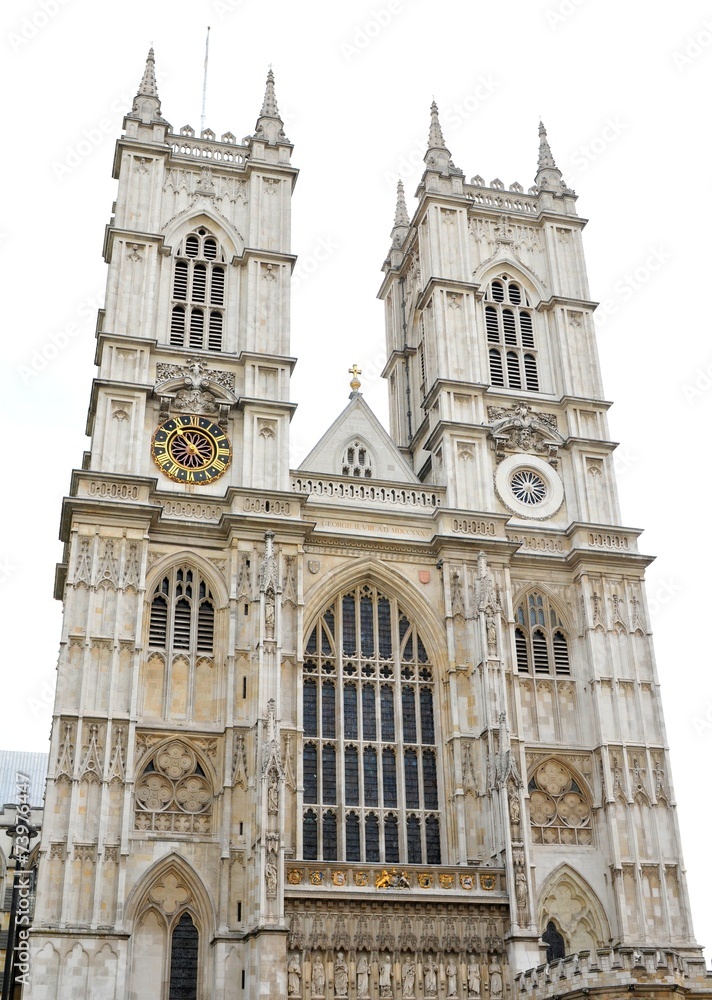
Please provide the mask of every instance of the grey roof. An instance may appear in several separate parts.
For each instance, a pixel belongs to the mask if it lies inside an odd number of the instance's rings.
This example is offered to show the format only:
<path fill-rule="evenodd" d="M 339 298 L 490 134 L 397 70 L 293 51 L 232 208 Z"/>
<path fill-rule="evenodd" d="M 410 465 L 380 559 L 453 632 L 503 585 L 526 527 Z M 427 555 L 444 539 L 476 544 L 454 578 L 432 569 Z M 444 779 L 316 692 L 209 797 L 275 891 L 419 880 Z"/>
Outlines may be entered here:
<path fill-rule="evenodd" d="M 49 756 L 47 753 L 14 751 L 0 751 L 0 808 L 6 804 L 17 804 L 18 796 L 18 773 L 29 779 L 29 791 L 30 805 L 39 807 L 43 805 Z"/>

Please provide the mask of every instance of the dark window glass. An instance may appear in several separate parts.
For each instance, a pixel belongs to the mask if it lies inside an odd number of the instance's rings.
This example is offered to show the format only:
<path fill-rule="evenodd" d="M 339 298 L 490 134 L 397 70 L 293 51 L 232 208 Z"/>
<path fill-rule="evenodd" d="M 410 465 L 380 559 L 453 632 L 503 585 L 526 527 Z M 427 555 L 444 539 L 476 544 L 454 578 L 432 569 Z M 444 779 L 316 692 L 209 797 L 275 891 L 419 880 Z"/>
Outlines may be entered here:
<path fill-rule="evenodd" d="M 334 653 L 333 652 L 328 632 L 327 632 L 326 628 L 322 627 L 322 653 L 326 655 L 330 655 Z"/>
<path fill-rule="evenodd" d="M 394 703 L 394 694 L 392 688 L 384 686 L 380 690 L 381 712 L 381 740 L 395 740 Z"/>
<path fill-rule="evenodd" d="M 344 756 L 345 784 L 345 801 L 347 805 L 359 805 L 359 799 L 358 754 L 356 748 L 347 746 Z"/>
<path fill-rule="evenodd" d="M 499 343 L 499 331 L 497 313 L 496 307 L 488 306 L 485 309 L 487 340 L 494 343 Z"/>
<path fill-rule="evenodd" d="M 303 713 L 304 731 L 306 735 L 314 736 L 318 735 L 317 726 L 317 686 L 315 681 L 311 679 L 305 679 L 303 686 Z"/>
<path fill-rule="evenodd" d="M 364 804 L 367 806 L 378 806 L 378 782 L 377 753 L 375 748 L 371 747 L 366 747 L 363 751 L 363 774 Z"/>
<path fill-rule="evenodd" d="M 363 595 L 360 600 L 360 621 L 361 643 L 361 655 L 365 657 L 373 657 L 375 653 L 375 643 L 373 613 L 373 605 L 371 597 Z"/>
<path fill-rule="evenodd" d="M 315 812 L 308 809 L 303 818 L 303 856 L 305 860 L 317 860 L 317 821 Z"/>
<path fill-rule="evenodd" d="M 343 690 L 344 737 L 348 739 L 358 739 L 358 723 L 357 692 L 356 685 L 352 683 L 346 683 Z"/>
<path fill-rule="evenodd" d="M 421 742 L 425 744 L 435 744 L 434 731 L 433 704 L 431 688 L 421 688 L 420 693 L 420 711 L 421 733 Z"/>
<path fill-rule="evenodd" d="M 216 305 L 223 305 L 224 299 L 225 271 L 221 268 L 216 267 L 212 270 L 211 283 L 211 304 Z"/>
<path fill-rule="evenodd" d="M 504 386 L 504 380 L 502 360 L 500 351 L 495 349 L 490 349 L 489 354 L 490 379 L 492 385 L 499 386 Z"/>
<path fill-rule="evenodd" d="M 353 594 L 348 594 L 342 600 L 343 630 L 343 635 L 342 640 L 343 650 L 346 655 L 354 655 L 356 651 L 356 633 L 355 610 L 355 599 Z"/>
<path fill-rule="evenodd" d="M 373 740 L 377 739 L 376 722 L 375 699 L 375 691 L 373 685 L 364 685 L 362 692 L 362 715 L 363 739 L 369 739 Z"/>
<path fill-rule="evenodd" d="M 397 789 L 395 759 L 395 751 L 389 748 L 385 748 L 382 752 L 383 795 L 383 803 L 384 807 L 391 808 L 397 807 Z"/>
<path fill-rule="evenodd" d="M 336 754 L 334 746 L 330 745 L 325 745 L 322 749 L 322 802 L 329 804 L 336 804 L 337 800 L 336 791 Z"/>
<path fill-rule="evenodd" d="M 567 675 L 571 673 L 570 669 L 568 647 L 566 638 L 561 631 L 556 631 L 553 636 L 553 645 L 555 669 L 557 674 L 562 674 Z"/>
<path fill-rule="evenodd" d="M 337 830 L 335 813 L 328 811 L 323 814 L 322 826 L 323 860 L 337 860 Z"/>
<path fill-rule="evenodd" d="M 306 647 L 306 653 L 312 655 L 317 653 L 317 631 L 315 627 L 311 633 L 307 642 Z"/>
<path fill-rule="evenodd" d="M 380 860 L 379 836 L 379 827 L 378 818 L 373 813 L 369 813 L 366 817 L 365 826 L 366 850 L 366 862 L 376 862 Z"/>
<path fill-rule="evenodd" d="M 176 602 L 174 612 L 174 624 L 173 647 L 177 649 L 189 649 L 190 644 L 191 618 L 191 603 L 185 598 L 181 598 Z"/>
<path fill-rule="evenodd" d="M 169 991 L 169 1000 L 197 1000 L 198 957 L 199 941 L 198 932 L 189 913 L 184 913 L 173 930 L 171 945 L 171 961 Z"/>
<path fill-rule="evenodd" d="M 402 692 L 403 735 L 403 743 L 417 743 L 417 731 L 415 709 L 415 697 L 413 687 L 403 687 Z"/>
<path fill-rule="evenodd" d="M 391 608 L 390 601 L 381 595 L 378 600 L 378 632 L 379 656 L 384 659 L 392 658 Z"/>
<path fill-rule="evenodd" d="M 405 615 L 401 615 L 399 619 L 399 635 L 400 643 L 402 643 L 411 625 Z"/>
<path fill-rule="evenodd" d="M 385 862 L 399 862 L 398 821 L 396 816 L 390 814 L 386 816 L 384 823 L 384 836 Z"/>
<path fill-rule="evenodd" d="M 304 803 L 318 803 L 317 782 L 317 750 L 315 745 L 311 743 L 304 744 L 303 759 Z"/>
<path fill-rule="evenodd" d="M 406 807 L 418 809 L 420 805 L 419 798 L 418 764 L 417 753 L 414 749 L 407 749 L 404 754 L 405 788 Z"/>
<path fill-rule="evenodd" d="M 424 801 L 424 807 L 427 809 L 438 809 L 437 777 L 435 755 L 434 751 L 430 750 L 424 750 L 422 754 L 423 787 Z"/>
<path fill-rule="evenodd" d="M 426 663 L 428 660 L 428 656 L 424 646 L 419 636 L 417 642 L 417 647 L 418 663 Z"/>
<path fill-rule="evenodd" d="M 529 668 L 528 655 L 526 637 L 522 628 L 515 628 L 515 643 L 517 666 L 519 672 L 528 672 Z"/>
<path fill-rule="evenodd" d="M 153 598 L 151 606 L 149 633 L 149 645 L 155 647 L 165 649 L 167 641 L 167 602 L 162 596 L 158 595 Z"/>
<path fill-rule="evenodd" d="M 504 287 L 500 281 L 493 281 L 491 286 L 492 294 L 492 298 L 497 302 L 504 302 Z"/>
<path fill-rule="evenodd" d="M 437 817 L 429 816 L 426 820 L 426 851 L 428 864 L 441 864 L 440 839 L 439 822 Z"/>
<path fill-rule="evenodd" d="M 346 861 L 360 861 L 360 834 L 359 819 L 357 815 L 353 813 L 349 813 L 346 817 Z"/>
<path fill-rule="evenodd" d="M 534 666 L 535 673 L 549 673 L 549 663 L 546 638 L 543 632 L 537 629 L 532 634 L 532 646 Z"/>
<path fill-rule="evenodd" d="M 407 821 L 408 864 L 418 864 L 422 863 L 422 853 L 421 840 L 420 821 L 418 817 L 414 816 L 409 816 Z"/>
<path fill-rule="evenodd" d="M 322 737 L 335 737 L 335 687 L 332 681 L 326 681 L 322 683 Z"/>

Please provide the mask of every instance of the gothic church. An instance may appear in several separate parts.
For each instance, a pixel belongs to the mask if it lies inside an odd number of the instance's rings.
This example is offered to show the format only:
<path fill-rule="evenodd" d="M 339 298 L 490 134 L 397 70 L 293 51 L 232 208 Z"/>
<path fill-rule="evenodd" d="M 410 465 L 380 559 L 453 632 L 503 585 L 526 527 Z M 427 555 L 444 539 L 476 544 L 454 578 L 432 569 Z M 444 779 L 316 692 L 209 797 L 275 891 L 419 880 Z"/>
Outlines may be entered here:
<path fill-rule="evenodd" d="M 582 243 L 583 222 L 540 126 L 538 167 L 533 187 L 466 177 L 451 159 L 433 104 L 425 166 L 410 219 L 401 185 L 379 294 L 385 306 L 390 434 L 379 424 L 360 392 L 356 365 L 348 405 L 296 471 L 289 469 L 290 379 L 290 199 L 297 176 L 270 75 L 254 132 L 247 138 L 171 126 L 161 115 L 152 50 L 113 162 L 119 190 L 103 248 L 109 274 L 89 410 L 91 444 L 64 503 L 56 593 L 64 612 L 32 948 L 30 1000 L 348 1000 L 493 1000 L 593 996 L 712 996 L 691 922 L 643 582 L 647 558 L 638 551 L 637 532 L 621 525 Z"/>

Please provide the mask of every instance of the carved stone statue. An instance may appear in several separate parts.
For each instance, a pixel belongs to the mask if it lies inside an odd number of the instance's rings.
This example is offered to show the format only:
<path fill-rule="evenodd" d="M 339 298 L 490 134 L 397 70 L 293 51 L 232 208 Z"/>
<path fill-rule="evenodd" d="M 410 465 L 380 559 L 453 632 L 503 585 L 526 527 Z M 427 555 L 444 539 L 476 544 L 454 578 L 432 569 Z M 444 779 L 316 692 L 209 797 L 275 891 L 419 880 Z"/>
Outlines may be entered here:
<path fill-rule="evenodd" d="M 501 968 L 496 958 L 494 958 L 489 967 L 489 976 L 490 998 L 493 1000 L 502 996 L 503 986 L 503 982 Z"/>
<path fill-rule="evenodd" d="M 415 964 L 411 958 L 407 958 L 404 963 L 402 969 L 402 994 L 403 1000 L 409 1000 L 414 997 L 415 972 L 416 972 Z"/>
<path fill-rule="evenodd" d="M 517 903 L 519 910 L 524 911 L 527 907 L 528 895 L 526 875 L 525 872 L 520 869 L 516 874 L 515 879 L 515 892 Z"/>
<path fill-rule="evenodd" d="M 469 963 L 467 969 L 467 978 L 469 997 L 473 1000 L 479 1000 L 481 993 L 481 977 L 479 964 L 476 961 L 474 956 L 470 956 Z"/>
<path fill-rule="evenodd" d="M 301 970 L 300 961 L 298 955 L 293 955 L 288 965 L 288 996 L 301 996 Z"/>
<path fill-rule="evenodd" d="M 356 970 L 357 992 L 357 996 L 361 999 L 369 996 L 369 962 L 366 955 L 362 955 L 358 962 Z"/>
<path fill-rule="evenodd" d="M 447 989 L 447 997 L 457 997 L 457 967 L 454 960 L 451 958 L 446 967 Z"/>
<path fill-rule="evenodd" d="M 274 815 L 278 813 L 279 803 L 279 791 L 278 776 L 274 770 L 271 774 L 268 789 L 268 813 Z"/>
<path fill-rule="evenodd" d="M 424 988 L 426 997 L 435 997 L 437 992 L 437 969 L 433 961 L 432 956 L 428 955 L 428 960 L 424 968 Z"/>
<path fill-rule="evenodd" d="M 509 797 L 509 810 L 512 835 L 513 839 L 517 841 L 521 839 L 521 829 L 520 825 L 521 815 L 521 809 L 518 795 L 516 789 L 512 788 Z"/>
<path fill-rule="evenodd" d="M 277 887 L 277 868 L 272 855 L 270 855 L 265 867 L 265 877 L 267 893 L 267 897 L 273 897 L 276 895 Z"/>
<path fill-rule="evenodd" d="M 312 974 L 311 978 L 312 984 L 312 996 L 316 997 L 323 998 L 325 994 L 325 968 L 321 956 L 317 955 L 314 960 L 312 966 Z"/>
<path fill-rule="evenodd" d="M 551 963 L 564 957 L 566 952 L 566 948 L 564 938 L 557 929 L 553 921 L 549 921 L 542 936 L 542 940 L 546 943 L 547 947 L 546 955 L 547 963 Z"/>
<path fill-rule="evenodd" d="M 379 982 L 381 995 L 385 997 L 392 997 L 392 989 L 391 985 L 392 973 L 392 968 L 390 955 L 386 954 L 380 964 L 379 975 Z"/>
<path fill-rule="evenodd" d="M 334 966 L 334 993 L 335 997 L 345 997 L 348 993 L 348 969 L 344 959 L 343 952 L 339 951 Z"/>

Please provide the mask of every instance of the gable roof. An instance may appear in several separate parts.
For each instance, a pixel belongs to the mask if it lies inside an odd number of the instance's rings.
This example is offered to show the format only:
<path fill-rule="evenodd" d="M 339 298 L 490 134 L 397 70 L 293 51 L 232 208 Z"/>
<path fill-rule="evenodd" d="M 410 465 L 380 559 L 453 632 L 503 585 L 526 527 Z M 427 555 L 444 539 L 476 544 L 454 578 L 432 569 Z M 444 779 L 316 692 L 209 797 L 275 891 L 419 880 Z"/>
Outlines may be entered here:
<path fill-rule="evenodd" d="M 354 392 L 345 408 L 298 467 L 299 471 L 329 475 L 342 475 L 344 452 L 348 445 L 357 440 L 367 448 L 371 462 L 372 478 L 377 480 L 421 485 L 415 473 L 360 393 Z"/>

